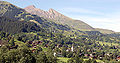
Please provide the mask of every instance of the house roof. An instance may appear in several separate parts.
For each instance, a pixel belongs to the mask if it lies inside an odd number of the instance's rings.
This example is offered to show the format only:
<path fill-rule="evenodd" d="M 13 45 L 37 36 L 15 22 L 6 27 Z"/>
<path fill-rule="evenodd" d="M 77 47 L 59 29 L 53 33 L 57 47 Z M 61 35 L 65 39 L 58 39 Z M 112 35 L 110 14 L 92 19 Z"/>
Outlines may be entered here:
<path fill-rule="evenodd" d="M 0 45 L 3 45 L 8 44 L 8 41 L 4 40 L 0 40 Z"/>

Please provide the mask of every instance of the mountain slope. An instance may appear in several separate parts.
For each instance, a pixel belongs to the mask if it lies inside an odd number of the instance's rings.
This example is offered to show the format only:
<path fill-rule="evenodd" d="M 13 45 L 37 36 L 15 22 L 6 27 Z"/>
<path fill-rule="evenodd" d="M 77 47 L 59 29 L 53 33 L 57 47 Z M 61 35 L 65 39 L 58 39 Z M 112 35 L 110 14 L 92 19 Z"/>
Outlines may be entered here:
<path fill-rule="evenodd" d="M 12 18 L 12 20 L 17 21 L 21 21 L 32 22 L 38 25 L 42 28 L 48 30 L 46 31 L 55 32 L 62 32 L 63 30 L 67 31 L 70 30 L 70 27 L 66 26 L 68 25 L 63 25 L 55 23 L 51 21 L 49 21 L 36 15 L 33 15 L 27 12 L 23 9 L 16 6 L 8 2 L 4 1 L 0 1 L 0 11 L 1 9 L 0 13 L 0 17 Z"/>
<path fill-rule="evenodd" d="M 31 14 L 25 11 L 24 9 L 20 8 L 12 4 L 4 1 L 0 1 L 0 10 L 2 10 L 2 11 L 0 11 L 0 17 L 5 17 L 6 19 L 8 18 L 13 20 L 8 20 L 4 22 L 3 20 L 0 24 L 5 24 L 5 25 L 8 24 L 9 25 L 9 24 L 12 24 L 12 25 L 10 25 L 10 26 L 12 26 L 11 28 L 15 29 L 16 26 L 18 26 L 17 29 L 19 29 L 19 26 L 21 26 L 21 28 L 20 29 L 24 28 L 24 27 L 22 27 L 22 25 L 24 26 L 23 24 L 25 24 L 25 23 L 31 23 L 31 22 L 34 23 L 32 26 L 35 26 L 36 27 L 36 24 L 37 24 L 37 26 L 39 26 L 41 29 L 43 29 L 49 33 L 49 32 L 52 32 L 52 33 L 62 33 L 62 34 L 69 36 L 69 35 L 73 35 L 73 36 L 79 36 L 79 35 L 96 35 L 96 34 L 98 35 L 98 34 L 100 34 L 100 33 L 95 31 L 95 32 L 94 31 L 90 31 L 92 29 L 93 30 L 93 28 L 88 25 L 87 27 L 85 23 L 81 21 L 78 21 L 78 20 L 74 20 L 67 17 L 63 16 L 63 18 L 65 18 L 65 22 L 64 19 L 62 19 L 63 21 L 60 21 L 60 22 L 66 23 L 66 24 L 58 23 L 58 22 L 52 19 L 43 18 L 43 17 L 37 16 L 37 15 Z M 7 30 L 8 32 L 11 32 L 11 33 L 19 33 L 17 31 L 10 31 L 9 26 L 7 26 L 7 28 L 4 27 L 4 25 L 3 26 L 2 28 L 1 31 Z M 55 13 L 58 12 L 56 11 L 57 12 L 53 11 L 52 10 L 50 11 L 52 13 L 52 12 Z M 31 32 L 31 27 L 30 30 L 26 32 Z M 7 23 L 7 21 L 9 22 L 9 21 L 11 21 L 10 23 Z M 58 14 L 53 14 L 53 15 L 58 15 Z M 22 22 L 23 24 L 18 24 Z M 66 24 L 69 24 L 69 26 L 67 25 Z M 62 15 L 62 14 L 59 14 L 59 15 Z M 71 20 L 71 21 L 68 21 L 68 20 Z M 81 31 L 81 30 L 84 30 L 84 31 Z M 32 6 L 33 8 L 34 6 Z M 12 21 L 14 21 L 13 23 Z M 81 23 L 80 25 L 79 23 Z M 70 26 L 72 26 L 71 28 Z M 72 27 L 74 27 L 73 29 Z M 5 28 L 5 29 L 3 29 L 3 28 Z M 28 27 L 27 29 L 29 29 Z M 37 32 L 36 30 L 35 32 Z M 85 32 L 86 30 L 87 32 Z M 60 18 L 59 16 L 58 16 Z M 57 18 L 55 17 L 55 18 Z M 15 21 L 17 21 L 15 22 Z M 6 24 L 5 23 L 6 22 Z M 20 31 L 21 32 L 21 30 Z M 56 23 L 55 22 L 56 22 Z M 16 23 L 16 24 L 15 24 Z M 14 24 L 14 25 L 13 24 Z M 34 24 L 35 24 L 35 25 Z M 80 28 L 79 28 L 80 27 Z M 90 28 L 89 28 L 90 27 Z M 79 28 L 79 29 L 78 28 Z M 80 28 L 81 28 L 81 29 Z M 79 30 L 80 29 L 80 30 Z M 90 31 L 90 32 L 89 31 Z"/>
<path fill-rule="evenodd" d="M 97 28 L 94 29 L 104 34 L 111 34 L 116 33 L 114 31 L 105 29 Z"/>
<path fill-rule="evenodd" d="M 25 10 L 30 13 L 33 14 L 37 15 L 41 17 L 45 17 L 43 18 L 48 19 L 57 23 L 65 25 L 65 24 L 69 25 L 69 26 L 79 30 L 86 31 L 94 31 L 94 28 L 87 24 L 82 21 L 78 20 L 75 20 L 63 15 L 64 14 L 62 14 L 58 12 L 53 9 L 49 9 L 49 11 L 45 11 L 37 8 L 33 5 L 26 7 Z"/>
<path fill-rule="evenodd" d="M 15 21 L 11 19 L 4 17 L 0 17 L 0 31 L 8 32 L 14 34 L 15 33 L 28 32 L 33 32 L 42 31 L 46 31 L 44 30 L 35 24 L 35 23 L 23 21 Z"/>

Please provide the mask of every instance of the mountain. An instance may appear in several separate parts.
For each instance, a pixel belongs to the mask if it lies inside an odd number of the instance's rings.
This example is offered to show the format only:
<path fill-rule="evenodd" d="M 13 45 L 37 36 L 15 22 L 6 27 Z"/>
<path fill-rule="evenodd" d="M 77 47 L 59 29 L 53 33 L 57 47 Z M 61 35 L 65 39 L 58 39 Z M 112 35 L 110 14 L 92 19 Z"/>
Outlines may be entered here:
<path fill-rule="evenodd" d="M 111 30 L 98 28 L 96 28 L 94 29 L 104 34 L 110 34 L 117 33 Z"/>
<path fill-rule="evenodd" d="M 8 33 L 33 32 L 34 31 L 34 32 L 38 32 L 39 30 L 39 28 L 42 29 L 48 32 L 53 32 L 53 33 L 61 33 L 68 36 L 70 35 L 75 35 L 75 36 L 77 35 L 78 37 L 79 35 L 83 35 L 84 34 L 84 35 L 100 35 L 101 33 L 94 30 L 95 29 L 88 25 L 87 24 L 81 21 L 78 20 L 74 20 L 59 13 L 56 11 L 52 9 L 49 10 L 49 13 L 46 14 L 45 11 L 44 12 L 40 12 L 43 13 L 42 15 L 45 15 L 48 16 L 50 14 L 51 17 L 53 17 L 53 18 L 49 19 L 50 18 L 41 17 L 33 14 L 31 14 L 29 12 L 25 11 L 24 9 L 20 8 L 10 3 L 5 1 L 0 1 L 0 10 L 2 10 L 2 11 L 0 11 L 0 17 L 2 18 L 3 16 L 5 19 L 11 19 L 11 20 L 7 20 L 4 22 L 4 20 L 1 20 L 1 23 L 0 24 L 1 24 L 1 30 L 0 31 L 10 32 Z M 58 18 L 59 17 L 59 19 L 58 20 L 62 20 L 60 21 L 61 23 L 58 22 L 58 21 L 52 19 Z M 11 31 L 12 29 L 16 29 L 17 30 L 17 29 L 21 29 L 19 31 L 16 31 L 14 30 L 14 31 Z M 34 9 L 36 7 L 32 5 L 32 6 L 29 7 Z M 26 28 L 24 27 L 24 24 L 26 24 L 26 22 L 28 27 L 26 27 Z M 32 27 L 36 28 L 35 30 L 32 30 Z M 61 19 L 61 17 L 64 18 L 64 19 Z M 28 6 L 27 8 L 29 8 Z M 35 10 L 37 10 L 36 8 Z M 30 25 L 32 23 L 32 25 Z M 26 29 L 24 30 L 24 28 Z M 22 31 L 23 29 L 24 31 Z M 94 31 L 92 31 L 93 29 Z M 47 15 L 47 14 L 49 14 Z M 57 17 L 57 16 L 59 16 Z M 65 23 L 67 23 L 65 24 Z M 8 24 L 6 25 L 6 24 Z M 31 26 L 33 26 L 31 27 Z M 78 29 L 78 28 L 80 28 Z M 25 31 L 25 30 L 27 30 Z M 44 13 L 45 13 L 45 14 Z M 55 15 L 55 16 L 54 15 Z M 65 20 L 64 20 L 65 19 Z M 4 24 L 4 25 L 3 24 Z M 11 30 L 10 29 L 11 29 Z M 84 30 L 84 31 L 83 31 Z"/>
<path fill-rule="evenodd" d="M 52 32 L 56 32 L 69 31 L 70 29 L 70 27 L 66 25 L 64 25 L 58 24 L 43 18 L 36 15 L 33 15 L 27 12 L 23 9 L 16 6 L 8 2 L 4 1 L 0 1 L 0 11 L 1 9 L 0 13 L 0 17 L 3 17 L 8 18 L 13 20 L 7 20 L 8 22 L 12 21 L 10 22 L 14 21 L 18 21 L 15 23 L 19 23 L 21 21 L 28 23 L 32 23 L 31 22 L 35 24 L 36 24 L 43 29 L 47 29 L 45 30 Z M 1 24 L 3 23 L 2 21 Z M 14 25 L 15 27 L 15 24 Z"/>
<path fill-rule="evenodd" d="M 24 9 L 28 12 L 32 14 L 33 14 L 37 15 L 46 19 L 48 19 L 56 23 L 57 23 L 70 26 L 70 27 L 83 31 L 94 31 L 94 28 L 84 22 L 80 20 L 75 20 L 66 16 L 65 16 L 62 14 L 53 9 L 49 9 L 49 11 L 45 11 L 37 8 L 33 5 L 31 5 L 25 8 Z"/>

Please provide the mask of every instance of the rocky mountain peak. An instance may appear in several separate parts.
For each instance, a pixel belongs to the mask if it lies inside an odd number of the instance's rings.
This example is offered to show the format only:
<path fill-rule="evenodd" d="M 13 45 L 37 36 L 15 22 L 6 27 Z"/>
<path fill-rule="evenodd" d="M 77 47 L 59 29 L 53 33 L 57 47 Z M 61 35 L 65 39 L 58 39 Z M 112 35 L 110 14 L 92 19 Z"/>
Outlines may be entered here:
<path fill-rule="evenodd" d="M 32 14 L 38 15 L 38 16 L 46 18 L 44 19 L 49 19 L 56 23 L 63 24 L 64 25 L 68 24 L 67 25 L 76 29 L 85 30 L 94 30 L 91 26 L 79 20 L 77 21 L 62 14 L 51 8 L 47 11 L 42 10 L 37 8 L 31 9 L 25 8 L 26 11 Z"/>
<path fill-rule="evenodd" d="M 37 8 L 33 5 L 31 5 L 25 8 L 26 9 L 33 9 Z"/>
<path fill-rule="evenodd" d="M 57 11 L 51 8 L 50 8 L 48 12 L 53 13 L 59 13 Z"/>
<path fill-rule="evenodd" d="M 62 14 L 51 8 L 50 8 L 48 12 L 50 15 L 54 15 L 54 17 L 57 16 L 61 16 Z"/>

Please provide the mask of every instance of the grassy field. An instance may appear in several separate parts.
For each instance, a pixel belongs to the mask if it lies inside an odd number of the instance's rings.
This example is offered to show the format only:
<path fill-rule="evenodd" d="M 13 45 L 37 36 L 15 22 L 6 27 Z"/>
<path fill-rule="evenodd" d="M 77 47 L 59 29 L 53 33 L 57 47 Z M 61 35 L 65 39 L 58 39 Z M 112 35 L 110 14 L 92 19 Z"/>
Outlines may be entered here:
<path fill-rule="evenodd" d="M 48 48 L 42 47 L 41 47 L 45 53 L 46 52 L 48 51 Z"/>
<path fill-rule="evenodd" d="M 71 58 L 59 57 L 58 56 L 59 61 L 66 62 Z M 101 60 L 96 60 L 97 62 L 102 63 L 104 62 Z M 90 60 L 88 59 L 82 59 L 85 61 L 86 60 Z"/>
<path fill-rule="evenodd" d="M 95 60 L 100 63 L 105 63 L 101 60 Z"/>
<path fill-rule="evenodd" d="M 58 61 L 68 62 L 66 61 L 70 59 L 71 58 L 60 57 L 56 58 L 60 60 Z"/>
<path fill-rule="evenodd" d="M 104 45 L 102 44 L 110 46 L 113 45 L 118 46 L 119 44 L 118 43 L 114 43 L 104 42 L 99 41 L 99 44 Z"/>

